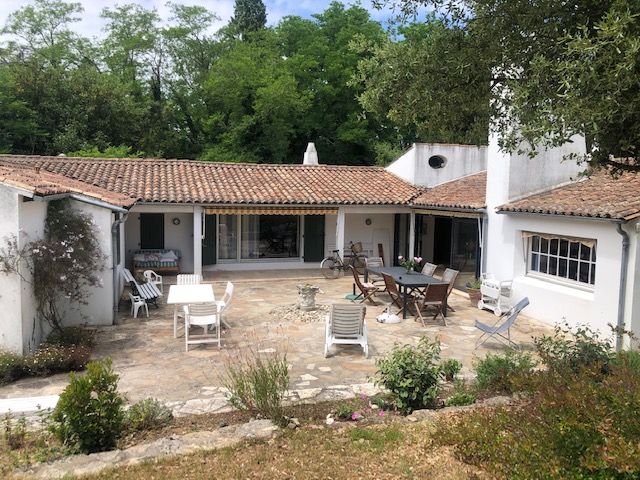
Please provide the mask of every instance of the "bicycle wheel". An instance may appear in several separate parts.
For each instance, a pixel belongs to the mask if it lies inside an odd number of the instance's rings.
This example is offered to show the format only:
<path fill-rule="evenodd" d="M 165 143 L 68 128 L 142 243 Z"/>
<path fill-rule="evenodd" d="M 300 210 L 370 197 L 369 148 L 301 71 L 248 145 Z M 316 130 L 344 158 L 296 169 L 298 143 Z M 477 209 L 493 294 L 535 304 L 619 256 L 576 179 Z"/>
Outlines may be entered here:
<path fill-rule="evenodd" d="M 352 264 L 354 268 L 359 275 L 364 275 L 366 268 L 366 263 L 363 257 L 359 256 L 357 256 L 352 258 Z"/>
<path fill-rule="evenodd" d="M 324 259 L 321 264 L 321 271 L 324 277 L 328 279 L 337 279 L 341 272 L 341 264 L 333 258 L 329 257 Z"/>

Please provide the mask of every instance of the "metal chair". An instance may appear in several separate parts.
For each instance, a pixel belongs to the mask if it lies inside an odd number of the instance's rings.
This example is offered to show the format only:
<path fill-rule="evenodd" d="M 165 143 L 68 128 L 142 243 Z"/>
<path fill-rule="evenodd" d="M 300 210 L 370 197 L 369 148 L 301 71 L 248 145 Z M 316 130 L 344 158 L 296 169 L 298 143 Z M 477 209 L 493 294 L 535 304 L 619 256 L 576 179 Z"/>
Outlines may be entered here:
<path fill-rule="evenodd" d="M 510 330 L 517 319 L 521 311 L 529 305 L 529 299 L 525 297 L 507 312 L 500 316 L 497 322 L 493 325 L 488 325 L 477 320 L 475 322 L 475 327 L 479 329 L 482 333 L 476 342 L 475 348 L 477 349 L 490 339 L 494 338 L 509 347 L 519 347 L 511 339 L 510 334 Z M 506 336 L 504 335 L 506 331 Z"/>

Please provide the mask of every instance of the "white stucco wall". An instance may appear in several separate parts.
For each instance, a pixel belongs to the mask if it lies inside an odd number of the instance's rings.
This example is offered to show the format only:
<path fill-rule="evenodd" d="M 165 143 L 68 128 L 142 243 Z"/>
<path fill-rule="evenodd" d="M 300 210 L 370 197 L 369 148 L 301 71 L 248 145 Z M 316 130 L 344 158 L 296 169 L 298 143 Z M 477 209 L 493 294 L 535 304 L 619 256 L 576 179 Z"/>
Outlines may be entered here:
<path fill-rule="evenodd" d="M 140 249 L 140 213 L 164 213 L 164 241 L 165 249 L 177 249 L 181 251 L 182 255 L 180 263 L 181 272 L 188 273 L 193 272 L 193 206 L 134 206 L 129 213 L 125 225 L 125 267 L 131 268 L 133 251 Z M 179 225 L 173 225 L 172 219 L 177 217 L 180 221 Z"/>
<path fill-rule="evenodd" d="M 462 177 L 477 173 L 486 169 L 487 161 L 487 147 L 483 146 L 444 144 L 414 144 L 409 150 L 386 168 L 390 172 L 415 185 L 427 187 L 432 187 Z M 434 155 L 439 155 L 446 160 L 444 167 L 435 169 L 429 166 L 428 159 Z"/>
<path fill-rule="evenodd" d="M 0 274 L 0 309 L 3 313 L 0 325 L 0 347 L 19 353 L 23 352 L 22 331 L 21 279 L 16 275 L 10 275 Z M 0 240 L 4 246 L 7 237 L 12 234 L 17 234 L 19 227 L 18 206 L 19 196 L 16 191 L 0 184 Z"/>
<path fill-rule="evenodd" d="M 370 256 L 378 256 L 377 243 L 383 243 L 384 259 L 386 265 L 390 264 L 393 251 L 394 213 L 358 213 L 347 209 L 345 216 L 345 240 L 344 249 L 345 253 L 349 252 L 350 242 L 362 242 L 364 253 Z M 336 215 L 326 215 L 325 220 L 325 256 L 330 255 L 331 251 L 336 248 Z M 366 225 L 366 218 L 371 219 L 371 225 Z"/>
<path fill-rule="evenodd" d="M 635 337 L 637 342 L 640 341 L 640 221 L 633 221 L 624 227 L 628 233 L 630 241 L 626 296 L 625 297 L 625 313 L 626 329 L 632 331 Z M 630 346 L 628 342 L 626 346 Z"/>

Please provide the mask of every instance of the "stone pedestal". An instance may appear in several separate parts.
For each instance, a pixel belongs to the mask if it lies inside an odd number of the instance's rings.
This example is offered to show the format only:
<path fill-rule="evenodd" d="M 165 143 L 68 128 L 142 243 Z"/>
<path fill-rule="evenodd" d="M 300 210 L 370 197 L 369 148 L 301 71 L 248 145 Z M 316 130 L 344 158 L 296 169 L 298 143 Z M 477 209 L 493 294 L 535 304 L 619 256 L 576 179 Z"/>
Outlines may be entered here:
<path fill-rule="evenodd" d="M 305 311 L 311 311 L 316 309 L 315 297 L 319 290 L 319 287 L 311 285 L 299 285 L 297 286 L 300 299 L 299 298 L 298 309 Z"/>

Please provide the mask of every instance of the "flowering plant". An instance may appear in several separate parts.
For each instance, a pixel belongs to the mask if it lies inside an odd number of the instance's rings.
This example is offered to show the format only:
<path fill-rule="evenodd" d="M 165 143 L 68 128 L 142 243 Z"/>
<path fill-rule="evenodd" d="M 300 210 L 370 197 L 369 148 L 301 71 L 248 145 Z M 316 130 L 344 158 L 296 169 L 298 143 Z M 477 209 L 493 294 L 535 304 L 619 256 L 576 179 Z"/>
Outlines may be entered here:
<path fill-rule="evenodd" d="M 399 264 L 405 268 L 406 268 L 407 272 L 413 271 L 418 267 L 419 267 L 422 261 L 422 257 L 413 257 L 413 259 L 406 259 L 405 260 L 403 256 L 398 256 Z"/>

